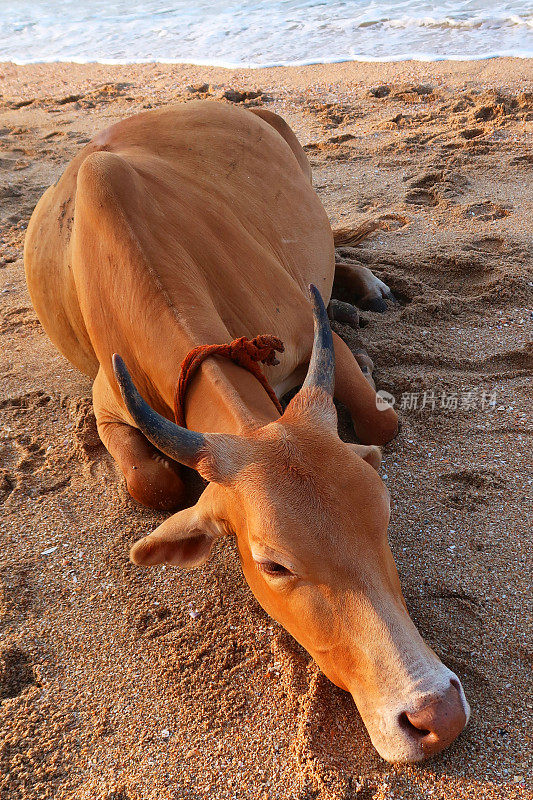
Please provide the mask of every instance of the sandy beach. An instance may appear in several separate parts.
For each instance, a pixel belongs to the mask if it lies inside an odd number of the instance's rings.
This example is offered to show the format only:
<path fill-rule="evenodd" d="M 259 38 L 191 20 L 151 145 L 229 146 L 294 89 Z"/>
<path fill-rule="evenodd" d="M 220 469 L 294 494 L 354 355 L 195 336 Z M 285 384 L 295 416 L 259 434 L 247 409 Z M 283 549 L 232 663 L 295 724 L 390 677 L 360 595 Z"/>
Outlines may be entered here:
<path fill-rule="evenodd" d="M 182 65 L 0 65 L 0 796 L 6 800 L 198 800 L 202 798 L 270 800 L 508 800 L 533 798 L 531 552 L 532 487 L 531 342 L 533 180 L 533 88 L 531 59 L 493 59 L 473 62 L 352 63 L 246 71 Z M 90 382 L 55 351 L 38 322 L 25 285 L 23 259 L 24 232 L 37 200 L 84 144 L 106 126 L 142 110 L 203 97 L 272 109 L 286 118 L 305 148 L 314 172 L 314 184 L 334 227 L 379 220 L 379 230 L 343 256 L 368 266 L 391 287 L 398 301 L 383 314 L 361 312 L 366 324 L 358 333 L 335 322 L 335 329 L 354 349 L 362 342 L 374 361 L 377 386 L 395 396 L 402 424 L 398 437 L 384 448 L 382 474 L 392 496 L 391 542 L 410 613 L 426 640 L 462 681 L 473 711 L 468 728 L 445 753 L 419 766 L 386 765 L 374 750 L 350 696 L 328 682 L 306 654 L 257 604 L 242 576 L 234 542 L 224 542 L 204 568 L 186 573 L 167 567 L 143 570 L 128 563 L 128 548 L 165 518 L 133 503 L 98 437 L 92 412 Z M 341 435 L 353 442 L 350 422 L 340 409 Z"/>

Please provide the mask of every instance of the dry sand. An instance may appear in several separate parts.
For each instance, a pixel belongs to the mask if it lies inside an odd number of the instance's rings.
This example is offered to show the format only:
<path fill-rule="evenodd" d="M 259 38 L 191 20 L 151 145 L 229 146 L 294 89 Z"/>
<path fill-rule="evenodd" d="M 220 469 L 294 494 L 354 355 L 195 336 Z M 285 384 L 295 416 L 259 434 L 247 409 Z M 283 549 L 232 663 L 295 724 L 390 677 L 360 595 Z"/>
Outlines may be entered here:
<path fill-rule="evenodd" d="M 527 344 L 531 302 L 532 142 L 533 101 L 530 60 L 496 60 L 456 64 L 349 64 L 247 72 L 183 66 L 0 65 L 0 272 L 1 414 L 0 691 L 1 797 L 7 800 L 172 800 L 180 798 L 381 799 L 530 798 L 532 698 L 531 558 L 531 347 Z M 405 400 L 428 391 L 425 408 L 401 410 L 401 434 L 385 449 L 383 474 L 394 498 L 390 537 L 412 616 L 431 646 L 462 678 L 474 712 L 467 730 L 445 754 L 421 766 L 386 765 L 374 752 L 350 697 L 330 684 L 286 634 L 261 611 L 244 582 L 232 541 L 221 545 L 208 565 L 190 574 L 163 567 L 144 572 L 128 563 L 128 547 L 163 518 L 131 502 L 94 430 L 89 382 L 56 353 L 37 321 L 25 287 L 22 256 L 24 230 L 37 199 L 87 140 L 107 124 L 143 109 L 205 95 L 220 99 L 227 90 L 263 91 L 259 97 L 232 95 L 243 103 L 260 103 L 285 115 L 307 149 L 319 193 L 335 225 L 380 217 L 384 228 L 346 256 L 366 264 L 391 285 L 401 303 L 381 315 L 368 313 L 361 337 L 375 361 L 378 386 Z M 458 410 L 440 408 L 440 392 L 457 397 Z M 482 392 L 495 393 L 495 407 L 481 408 Z M 353 344 L 357 338 L 348 328 L 336 327 Z M 341 414 L 344 436 L 351 433 Z"/>

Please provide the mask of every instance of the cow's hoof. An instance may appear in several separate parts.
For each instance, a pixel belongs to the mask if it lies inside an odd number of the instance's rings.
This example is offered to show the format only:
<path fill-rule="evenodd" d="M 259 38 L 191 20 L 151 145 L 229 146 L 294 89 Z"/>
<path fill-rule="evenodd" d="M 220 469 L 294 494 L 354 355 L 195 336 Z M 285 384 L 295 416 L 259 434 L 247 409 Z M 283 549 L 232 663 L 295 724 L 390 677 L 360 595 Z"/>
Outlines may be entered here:
<path fill-rule="evenodd" d="M 384 313 L 387 309 L 387 305 L 384 299 L 380 297 L 373 297 L 375 298 L 370 298 L 362 302 L 361 307 L 366 310 L 379 313 Z"/>
<path fill-rule="evenodd" d="M 329 318 L 334 321 L 350 326 L 353 330 L 358 330 L 360 326 L 360 318 L 357 308 L 350 303 L 345 302 L 334 299 L 331 299 L 327 309 Z"/>
<path fill-rule="evenodd" d="M 379 291 L 377 294 L 373 293 L 363 298 L 360 303 L 360 307 L 364 310 L 380 313 L 384 313 L 388 307 L 387 300 L 391 303 L 396 303 L 397 301 L 392 292 L 386 286 L 386 291 Z"/>
<path fill-rule="evenodd" d="M 369 289 L 366 294 L 361 299 L 359 304 L 362 309 L 369 310 L 375 312 L 382 313 L 386 311 L 388 307 L 387 302 L 396 303 L 396 299 L 393 294 L 388 285 L 372 273 L 370 273 L 371 277 Z"/>
<path fill-rule="evenodd" d="M 373 378 L 373 374 L 374 365 L 372 360 L 366 351 L 362 349 L 354 351 L 354 356 L 365 378 L 375 391 L 375 383 Z"/>

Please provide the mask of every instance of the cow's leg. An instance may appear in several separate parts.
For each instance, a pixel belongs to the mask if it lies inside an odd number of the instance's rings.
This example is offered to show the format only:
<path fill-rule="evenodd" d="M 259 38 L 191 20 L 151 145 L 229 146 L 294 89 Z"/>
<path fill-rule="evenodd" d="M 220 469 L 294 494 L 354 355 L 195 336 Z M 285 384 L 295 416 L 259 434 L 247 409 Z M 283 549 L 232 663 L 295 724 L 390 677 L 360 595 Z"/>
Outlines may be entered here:
<path fill-rule="evenodd" d="M 360 319 L 358 311 L 352 304 L 336 300 L 337 299 L 331 299 L 327 309 L 328 316 L 330 320 L 339 322 L 349 325 L 353 330 L 358 330 L 360 326 Z M 374 366 L 372 360 L 361 344 L 355 351 L 351 350 L 364 376 L 375 391 L 375 384 L 372 375 Z"/>
<path fill-rule="evenodd" d="M 348 347 L 337 334 L 333 333 L 336 364 L 335 377 L 335 397 L 347 407 L 351 415 L 357 436 L 363 444 L 372 444 L 381 445 L 391 440 L 397 434 L 398 422 L 396 413 L 392 407 L 381 410 L 377 403 L 375 390 L 363 373 L 356 359 Z"/>
<path fill-rule="evenodd" d="M 119 407 L 101 367 L 93 384 L 93 403 L 99 435 L 106 448 L 117 463 L 125 478 L 129 494 L 138 502 L 149 507 L 162 510 L 172 510 L 181 507 L 185 499 L 185 486 L 179 474 L 180 466 L 166 457 L 149 442 L 139 430 L 126 423 L 121 416 L 125 412 Z"/>
<path fill-rule="evenodd" d="M 339 286 L 346 288 L 353 293 L 353 299 L 361 308 L 379 312 L 385 311 L 387 307 L 385 300 L 395 300 L 390 288 L 366 267 L 342 261 L 335 261 L 335 283 Z"/>

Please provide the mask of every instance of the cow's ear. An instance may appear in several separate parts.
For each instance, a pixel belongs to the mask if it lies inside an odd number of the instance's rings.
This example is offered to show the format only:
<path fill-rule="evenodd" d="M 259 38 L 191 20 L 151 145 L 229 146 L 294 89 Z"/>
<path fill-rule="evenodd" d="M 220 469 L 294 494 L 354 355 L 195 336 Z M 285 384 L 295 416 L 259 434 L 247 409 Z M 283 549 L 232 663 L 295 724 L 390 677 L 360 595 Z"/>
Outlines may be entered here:
<path fill-rule="evenodd" d="M 354 451 L 354 452 L 369 464 L 377 471 L 378 471 L 381 464 L 381 450 L 378 446 L 372 445 L 365 445 L 351 444 L 349 445 Z"/>
<path fill-rule="evenodd" d="M 130 558 L 133 563 L 142 566 L 150 566 L 165 563 L 188 569 L 200 566 L 208 560 L 215 540 L 224 534 L 214 520 L 205 517 L 199 510 L 197 505 L 180 512 L 169 518 L 150 534 L 139 540 L 130 550 Z"/>

